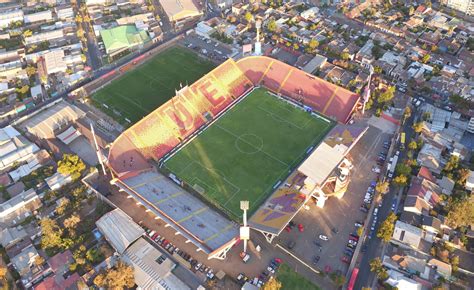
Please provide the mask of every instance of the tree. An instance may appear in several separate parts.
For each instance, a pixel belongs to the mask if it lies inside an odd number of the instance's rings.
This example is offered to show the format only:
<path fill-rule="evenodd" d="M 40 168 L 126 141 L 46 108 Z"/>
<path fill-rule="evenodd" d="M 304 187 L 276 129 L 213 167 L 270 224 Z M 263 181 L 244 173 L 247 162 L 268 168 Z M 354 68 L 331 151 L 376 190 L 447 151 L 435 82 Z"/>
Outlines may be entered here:
<path fill-rule="evenodd" d="M 378 193 L 385 194 L 387 192 L 388 192 L 389 187 L 389 183 L 386 181 L 381 181 L 377 182 L 375 189 Z"/>
<path fill-rule="evenodd" d="M 77 37 L 79 38 L 83 38 L 85 34 L 84 30 L 82 28 L 78 28 L 76 32 Z"/>
<path fill-rule="evenodd" d="M 388 278 L 388 274 L 385 268 L 383 267 L 381 259 L 378 257 L 370 261 L 370 271 L 377 274 L 377 277 L 381 280 L 385 280 Z"/>
<path fill-rule="evenodd" d="M 70 200 L 68 198 L 64 197 L 60 202 L 56 209 L 57 214 L 61 215 L 65 213 L 70 204 Z"/>
<path fill-rule="evenodd" d="M 135 285 L 133 268 L 127 265 L 120 260 L 116 265 L 116 266 L 110 269 L 104 274 L 99 274 L 104 276 L 94 279 L 94 283 L 99 286 L 107 288 L 121 289 L 126 288 L 130 288 Z"/>
<path fill-rule="evenodd" d="M 82 23 L 83 22 L 83 18 L 78 14 L 77 16 L 76 14 L 75 21 L 78 23 Z"/>
<path fill-rule="evenodd" d="M 449 160 L 446 164 L 443 170 L 443 173 L 447 174 L 452 172 L 459 167 L 459 157 L 452 154 Z"/>
<path fill-rule="evenodd" d="M 71 175 L 72 179 L 76 179 L 80 177 L 82 172 L 85 170 L 86 166 L 83 162 L 79 157 L 79 156 L 72 154 L 64 154 L 62 160 L 58 161 L 58 167 L 57 171 L 64 175 Z"/>
<path fill-rule="evenodd" d="M 7 276 L 8 271 L 7 267 L 6 267 L 2 265 L 0 267 L 0 280 L 5 281 Z"/>
<path fill-rule="evenodd" d="M 25 95 L 30 89 L 31 88 L 27 85 L 23 85 L 25 86 L 22 86 L 18 88 L 16 88 L 16 92 L 22 95 Z"/>
<path fill-rule="evenodd" d="M 37 69 L 35 67 L 28 65 L 25 70 L 26 70 L 26 72 L 28 76 L 29 77 L 31 78 L 33 76 L 37 73 Z"/>
<path fill-rule="evenodd" d="M 251 22 L 251 21 L 253 18 L 252 14 L 248 11 L 244 14 L 246 15 L 244 16 L 247 22 Z"/>
<path fill-rule="evenodd" d="M 459 263 L 459 256 L 456 255 L 451 258 L 450 262 L 452 266 L 453 271 L 456 272 L 458 271 Z"/>
<path fill-rule="evenodd" d="M 299 48 L 299 45 L 296 43 L 293 44 L 293 49 L 296 50 L 300 49 Z"/>
<path fill-rule="evenodd" d="M 381 93 L 379 91 L 379 94 L 377 100 L 380 104 L 386 103 L 392 100 L 394 96 L 395 91 L 395 87 L 393 86 L 389 86 L 386 90 Z"/>
<path fill-rule="evenodd" d="M 385 243 L 389 242 L 393 234 L 394 228 L 394 224 L 397 219 L 397 216 L 392 212 L 390 212 L 386 219 L 381 225 L 378 230 L 377 235 L 378 238 L 382 239 Z"/>
<path fill-rule="evenodd" d="M 91 20 L 91 18 L 87 15 L 85 15 L 83 20 L 85 21 L 83 22 L 90 22 Z"/>
<path fill-rule="evenodd" d="M 22 34 L 24 38 L 26 38 L 32 36 L 32 34 L 33 34 L 31 30 L 24 30 Z"/>
<path fill-rule="evenodd" d="M 411 167 L 403 163 L 399 163 L 398 165 L 397 163 L 396 169 L 395 171 L 397 175 L 403 175 L 407 176 L 411 175 L 411 171 L 412 171 Z"/>
<path fill-rule="evenodd" d="M 461 186 L 464 187 L 468 177 L 469 177 L 471 171 L 465 168 L 462 168 L 458 170 L 456 176 L 456 183 Z"/>
<path fill-rule="evenodd" d="M 382 48 L 379 47 L 381 46 L 375 45 L 373 46 L 371 51 L 373 56 L 377 59 L 381 58 L 383 56 L 383 52 Z"/>
<path fill-rule="evenodd" d="M 315 39 L 311 39 L 308 44 L 308 47 L 313 51 L 319 46 L 319 42 Z"/>
<path fill-rule="evenodd" d="M 87 58 L 85 54 L 81 54 L 81 59 L 83 63 L 87 62 Z"/>
<path fill-rule="evenodd" d="M 394 180 L 393 180 L 396 185 L 403 186 L 407 185 L 408 180 L 407 176 L 403 175 L 399 175 L 395 177 Z"/>
<path fill-rule="evenodd" d="M 263 285 L 263 290 L 278 290 L 282 288 L 282 285 L 280 281 L 278 281 L 276 277 L 271 276 L 269 281 Z"/>
<path fill-rule="evenodd" d="M 62 239 L 61 237 L 62 233 L 62 229 L 57 225 L 56 221 L 53 220 L 48 218 L 43 218 L 40 223 L 42 235 L 41 243 L 41 247 L 44 249 L 48 249 L 60 247 L 62 243 Z"/>
<path fill-rule="evenodd" d="M 273 19 L 272 19 L 268 22 L 267 26 L 267 30 L 271 32 L 275 32 L 277 29 L 277 25 L 275 20 Z"/>
<path fill-rule="evenodd" d="M 418 122 L 414 124 L 413 125 L 412 127 L 415 132 L 416 133 L 418 134 L 422 132 L 423 128 L 424 127 L 422 122 Z"/>
<path fill-rule="evenodd" d="M 474 224 L 474 197 L 470 197 L 454 202 L 449 208 L 447 219 L 447 223 L 450 227 L 455 228 L 462 226 L 469 226 Z"/>
<path fill-rule="evenodd" d="M 35 265 L 39 267 L 42 266 L 45 262 L 44 258 L 42 256 L 38 255 L 35 259 L 34 264 L 35 262 Z"/>
<path fill-rule="evenodd" d="M 64 220 L 64 227 L 68 229 L 69 230 L 74 229 L 81 221 L 81 220 L 80 216 L 76 213 L 72 215 L 70 215 L 72 216 Z"/>
<path fill-rule="evenodd" d="M 429 62 L 430 58 L 430 54 L 426 54 L 422 57 L 421 62 L 425 64 Z"/>
<path fill-rule="evenodd" d="M 412 140 L 408 145 L 408 147 L 409 149 L 414 151 L 416 150 L 418 146 L 416 141 Z"/>
<path fill-rule="evenodd" d="M 94 281 L 93 281 L 96 286 L 101 287 L 105 287 L 106 285 L 106 275 L 103 273 L 99 274 L 94 278 Z"/>
<path fill-rule="evenodd" d="M 403 119 L 404 121 L 411 117 L 412 112 L 411 108 L 407 106 L 404 111 L 403 115 Z"/>
<path fill-rule="evenodd" d="M 344 52 L 340 54 L 341 59 L 342 59 L 346 61 L 350 59 L 350 56 L 348 52 Z"/>

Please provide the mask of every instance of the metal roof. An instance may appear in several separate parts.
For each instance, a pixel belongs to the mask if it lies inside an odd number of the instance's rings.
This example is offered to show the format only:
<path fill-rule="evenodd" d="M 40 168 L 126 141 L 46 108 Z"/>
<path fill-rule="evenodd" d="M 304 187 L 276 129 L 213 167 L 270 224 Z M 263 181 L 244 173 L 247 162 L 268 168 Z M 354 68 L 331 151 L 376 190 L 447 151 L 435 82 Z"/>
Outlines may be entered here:
<path fill-rule="evenodd" d="M 125 252 L 129 245 L 130 245 L 144 234 L 144 230 L 137 224 L 125 213 L 121 209 L 116 209 L 101 217 L 96 223 L 97 227 L 104 235 L 107 240 L 113 247 L 117 252 L 121 254 Z"/>

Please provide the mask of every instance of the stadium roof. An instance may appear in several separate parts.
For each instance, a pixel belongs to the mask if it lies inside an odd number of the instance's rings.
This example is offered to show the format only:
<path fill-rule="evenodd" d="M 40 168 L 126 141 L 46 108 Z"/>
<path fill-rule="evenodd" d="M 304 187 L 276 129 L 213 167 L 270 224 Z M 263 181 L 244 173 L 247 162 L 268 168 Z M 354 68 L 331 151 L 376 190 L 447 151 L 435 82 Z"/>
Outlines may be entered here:
<path fill-rule="evenodd" d="M 250 226 L 254 228 L 268 233 L 279 234 L 293 217 L 295 216 L 304 204 L 305 198 L 297 189 L 304 178 L 303 174 L 313 179 L 322 186 L 322 185 L 346 155 L 358 141 L 369 127 L 362 127 L 350 125 L 338 125 L 331 130 L 324 140 L 301 165 L 297 172 L 293 173 L 265 202 L 252 216 L 249 221 Z"/>
<path fill-rule="evenodd" d="M 197 4 L 195 0 L 161 0 L 160 2 L 167 15 L 171 21 L 178 21 L 187 18 L 192 17 L 199 16 L 203 13 L 199 9 L 199 4 Z"/>
<path fill-rule="evenodd" d="M 369 127 L 359 127 L 347 125 L 338 125 L 332 130 L 325 139 L 301 165 L 297 170 L 309 178 L 316 184 L 323 186 L 324 183 L 334 169 L 343 159 L 346 155 L 368 128 Z"/>
<path fill-rule="evenodd" d="M 96 222 L 98 229 L 103 233 L 105 237 L 118 253 L 122 254 L 130 245 L 144 234 L 144 230 L 137 224 L 127 215 L 121 210 L 117 208 L 117 209 L 107 213 L 98 220 Z"/>
<path fill-rule="evenodd" d="M 104 29 L 100 31 L 101 36 L 103 40 L 106 50 L 108 54 L 122 49 L 129 48 L 142 44 L 150 40 L 150 38 L 146 31 L 142 30 L 138 30 L 134 25 L 124 25 L 108 29 Z"/>
<path fill-rule="evenodd" d="M 212 253 L 228 243 L 233 241 L 239 234 L 238 229 L 238 225 L 232 222 L 214 210 L 197 198 L 183 189 L 167 178 L 154 170 L 147 170 L 143 172 L 135 174 L 131 177 L 127 178 L 116 184 L 127 192 L 180 233 L 208 254 Z"/>

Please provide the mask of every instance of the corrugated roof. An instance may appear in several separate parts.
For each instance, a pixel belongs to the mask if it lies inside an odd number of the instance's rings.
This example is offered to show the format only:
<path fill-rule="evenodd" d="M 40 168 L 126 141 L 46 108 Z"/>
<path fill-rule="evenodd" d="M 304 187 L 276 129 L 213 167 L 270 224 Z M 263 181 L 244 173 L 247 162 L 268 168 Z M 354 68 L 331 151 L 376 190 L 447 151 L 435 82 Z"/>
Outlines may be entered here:
<path fill-rule="evenodd" d="M 135 241 L 144 234 L 144 230 L 137 224 L 126 214 L 120 209 L 116 209 L 101 217 L 96 223 L 97 227 L 104 235 L 107 240 L 114 248 L 120 254 L 124 253 L 127 248 Z"/>
<path fill-rule="evenodd" d="M 108 53 L 122 49 L 131 47 L 142 44 L 150 40 L 150 38 L 147 33 L 143 30 L 139 30 L 133 25 L 122 25 L 124 26 L 119 26 L 109 29 L 104 29 L 100 31 L 101 36 L 105 45 L 107 53 Z"/>

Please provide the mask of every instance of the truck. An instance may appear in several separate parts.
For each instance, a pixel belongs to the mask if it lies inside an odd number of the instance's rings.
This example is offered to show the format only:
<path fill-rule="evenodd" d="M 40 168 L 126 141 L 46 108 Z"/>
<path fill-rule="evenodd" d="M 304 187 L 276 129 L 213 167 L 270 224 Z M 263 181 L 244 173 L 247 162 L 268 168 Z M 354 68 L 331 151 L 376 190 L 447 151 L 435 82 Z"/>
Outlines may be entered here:
<path fill-rule="evenodd" d="M 402 132 L 400 135 L 400 149 L 403 150 L 405 149 L 405 139 L 406 137 L 405 132 Z"/>

